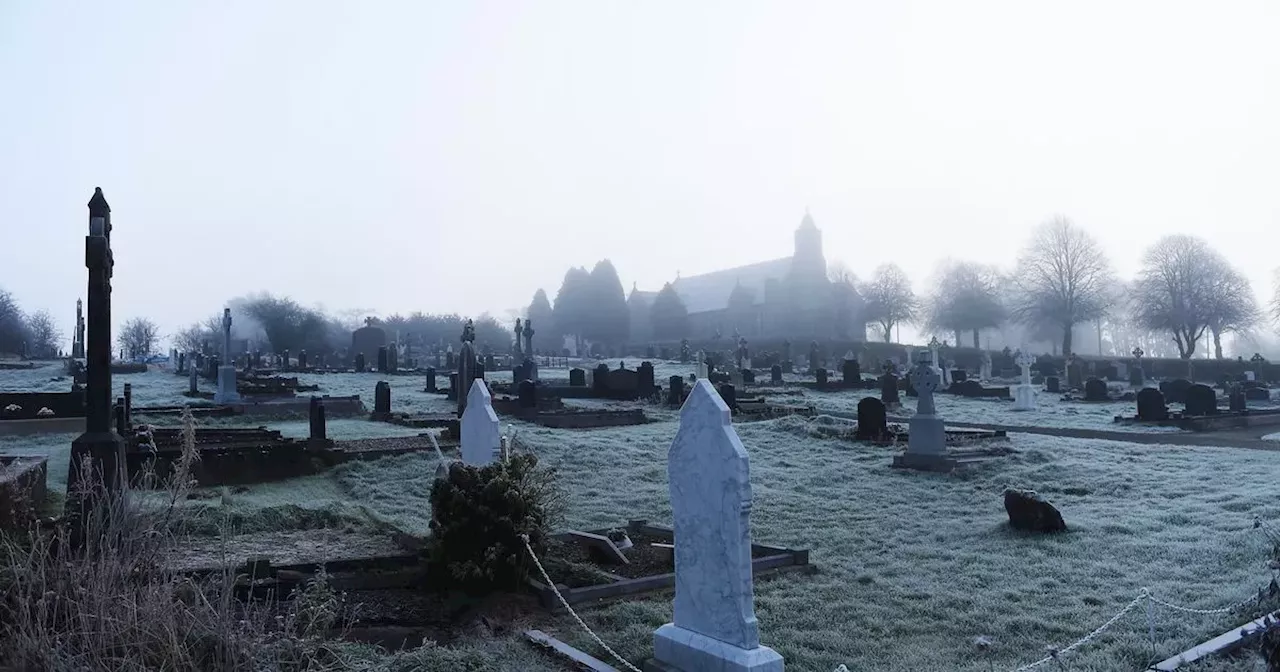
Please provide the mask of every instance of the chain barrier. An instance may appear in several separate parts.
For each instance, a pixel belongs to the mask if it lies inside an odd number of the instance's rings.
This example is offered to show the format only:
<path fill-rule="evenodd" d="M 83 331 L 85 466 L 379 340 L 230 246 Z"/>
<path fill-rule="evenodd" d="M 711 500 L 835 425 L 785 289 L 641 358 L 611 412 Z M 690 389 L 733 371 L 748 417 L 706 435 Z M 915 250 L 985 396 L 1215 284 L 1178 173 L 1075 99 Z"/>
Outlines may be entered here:
<path fill-rule="evenodd" d="M 609 646 L 597 635 L 591 629 L 570 606 L 556 587 L 555 583 L 551 580 L 542 564 L 530 545 L 528 535 L 521 534 L 521 539 L 527 551 L 537 567 L 547 586 L 551 588 L 561 604 L 583 630 L 602 648 L 626 668 L 632 672 L 641 672 L 640 670 L 628 662 Z"/>

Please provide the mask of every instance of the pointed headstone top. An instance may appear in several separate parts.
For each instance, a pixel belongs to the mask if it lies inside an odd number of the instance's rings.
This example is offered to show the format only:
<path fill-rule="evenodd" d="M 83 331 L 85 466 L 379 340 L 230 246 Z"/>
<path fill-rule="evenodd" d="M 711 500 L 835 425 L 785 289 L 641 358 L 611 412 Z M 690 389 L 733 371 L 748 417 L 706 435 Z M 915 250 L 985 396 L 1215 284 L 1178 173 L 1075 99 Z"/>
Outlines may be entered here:
<path fill-rule="evenodd" d="M 460 420 L 462 461 L 469 466 L 483 466 L 493 462 L 497 451 L 500 447 L 500 424 L 492 405 L 492 397 L 483 379 L 475 379 L 468 392 L 466 408 Z"/>
<path fill-rule="evenodd" d="M 91 217 L 106 217 L 111 211 L 110 207 L 100 187 L 96 187 L 93 195 L 87 205 L 89 209 Z"/>

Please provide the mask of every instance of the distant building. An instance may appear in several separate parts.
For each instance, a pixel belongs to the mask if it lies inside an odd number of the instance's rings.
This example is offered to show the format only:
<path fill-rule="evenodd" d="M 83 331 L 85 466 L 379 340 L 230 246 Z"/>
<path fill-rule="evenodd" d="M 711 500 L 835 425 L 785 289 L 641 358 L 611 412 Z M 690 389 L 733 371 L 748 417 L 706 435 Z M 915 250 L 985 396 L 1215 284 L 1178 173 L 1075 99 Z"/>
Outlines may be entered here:
<path fill-rule="evenodd" d="M 673 280 L 671 284 L 689 312 L 689 338 L 712 338 L 717 333 L 728 340 L 736 332 L 745 337 L 844 338 L 865 339 L 865 322 L 862 318 L 862 303 L 846 285 L 832 283 L 828 277 L 821 232 L 807 211 L 794 235 L 794 251 L 790 256 Z M 637 290 L 634 285 L 627 302 L 631 312 L 632 342 L 646 341 L 649 327 L 648 309 L 658 292 Z"/>

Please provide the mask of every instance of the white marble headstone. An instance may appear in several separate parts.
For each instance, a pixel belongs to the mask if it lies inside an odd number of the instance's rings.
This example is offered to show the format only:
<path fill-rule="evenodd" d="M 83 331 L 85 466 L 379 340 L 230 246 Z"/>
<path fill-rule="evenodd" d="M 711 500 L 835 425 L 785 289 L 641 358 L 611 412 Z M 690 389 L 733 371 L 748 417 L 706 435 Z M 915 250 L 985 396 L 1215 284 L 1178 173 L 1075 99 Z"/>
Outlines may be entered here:
<path fill-rule="evenodd" d="M 460 421 L 462 462 L 470 466 L 483 466 L 494 462 L 501 445 L 500 423 L 492 406 L 492 398 L 484 379 L 475 379 L 467 396 L 467 404 Z"/>
<path fill-rule="evenodd" d="M 697 380 L 680 411 L 680 426 L 668 454 L 669 485 L 674 525 L 676 583 L 672 623 L 661 626 L 655 633 L 655 660 L 671 669 L 687 672 L 710 670 L 741 672 L 780 672 L 785 668 L 780 654 L 760 644 L 758 625 L 754 612 L 750 530 L 751 491 L 747 453 L 731 423 L 730 410 L 708 380 Z"/>

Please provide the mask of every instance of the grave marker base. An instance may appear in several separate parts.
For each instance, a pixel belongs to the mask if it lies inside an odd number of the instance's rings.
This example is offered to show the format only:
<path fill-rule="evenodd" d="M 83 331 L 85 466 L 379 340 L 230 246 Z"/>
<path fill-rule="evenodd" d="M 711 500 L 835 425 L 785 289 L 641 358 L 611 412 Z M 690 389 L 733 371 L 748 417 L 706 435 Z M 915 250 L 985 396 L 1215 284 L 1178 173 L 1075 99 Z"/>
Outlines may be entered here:
<path fill-rule="evenodd" d="M 654 634 L 655 658 L 646 660 L 642 669 L 646 672 L 700 672 L 706 670 L 715 670 L 719 672 L 784 672 L 785 666 L 782 656 L 769 647 L 759 646 L 753 649 L 744 649 L 668 623 L 660 627 Z"/>

